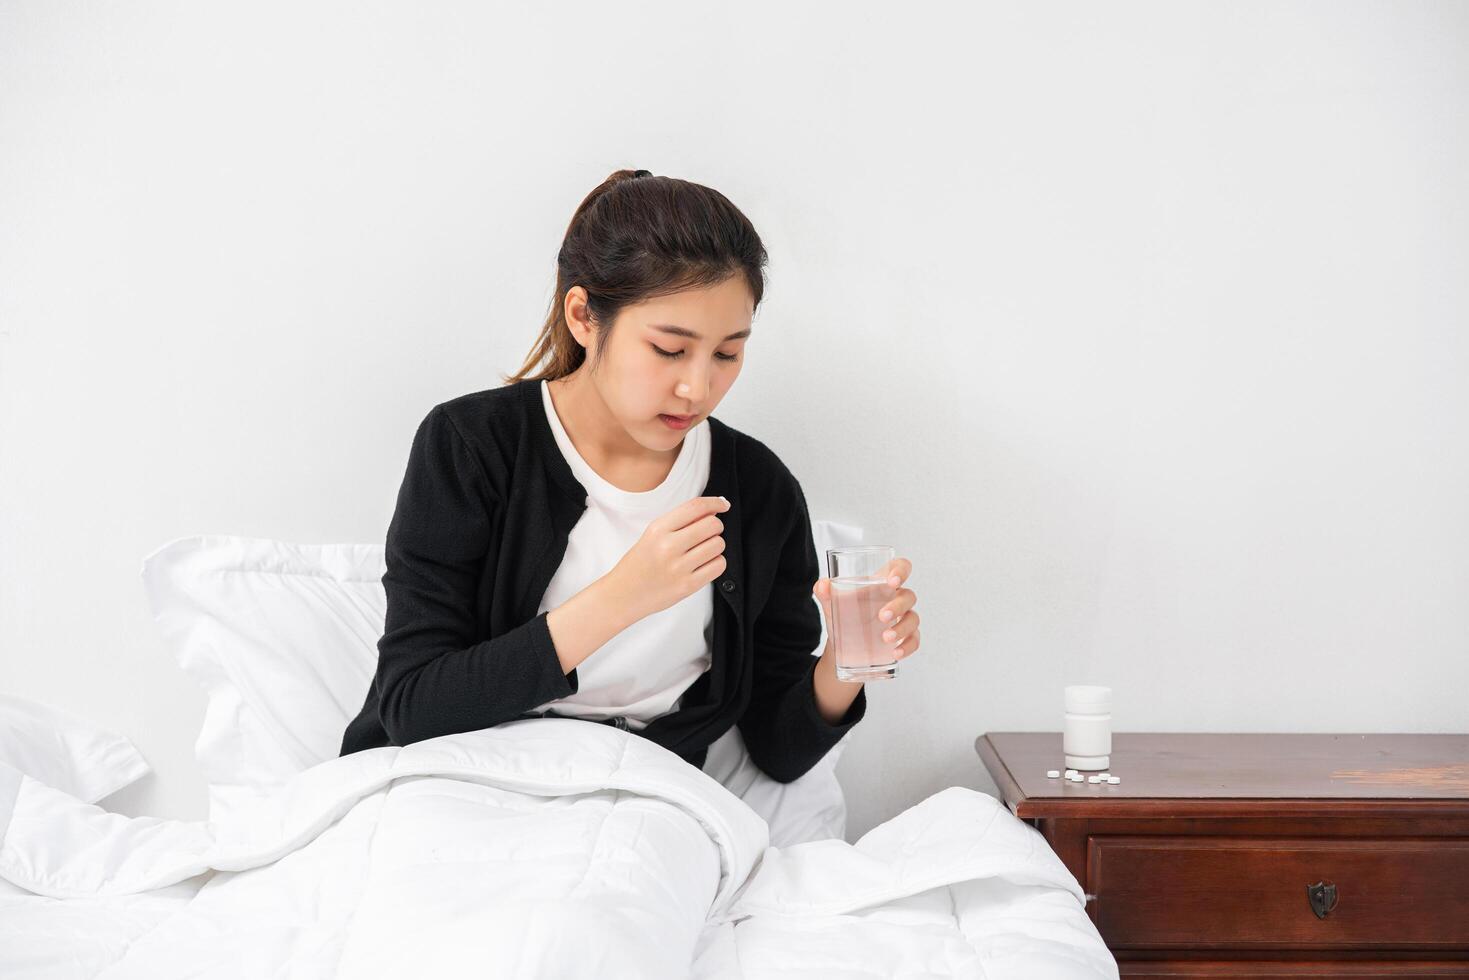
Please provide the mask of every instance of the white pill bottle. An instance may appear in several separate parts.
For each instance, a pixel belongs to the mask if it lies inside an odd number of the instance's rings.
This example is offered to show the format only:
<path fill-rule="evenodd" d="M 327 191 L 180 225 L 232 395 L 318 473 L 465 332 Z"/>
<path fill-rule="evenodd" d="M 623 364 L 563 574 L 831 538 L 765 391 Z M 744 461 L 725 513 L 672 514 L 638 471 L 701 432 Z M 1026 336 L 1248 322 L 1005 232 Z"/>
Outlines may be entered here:
<path fill-rule="evenodd" d="M 1110 687 L 1090 685 L 1071 685 L 1064 688 L 1064 707 L 1063 749 L 1066 767 L 1078 770 L 1098 771 L 1107 769 L 1110 763 L 1112 691 Z"/>

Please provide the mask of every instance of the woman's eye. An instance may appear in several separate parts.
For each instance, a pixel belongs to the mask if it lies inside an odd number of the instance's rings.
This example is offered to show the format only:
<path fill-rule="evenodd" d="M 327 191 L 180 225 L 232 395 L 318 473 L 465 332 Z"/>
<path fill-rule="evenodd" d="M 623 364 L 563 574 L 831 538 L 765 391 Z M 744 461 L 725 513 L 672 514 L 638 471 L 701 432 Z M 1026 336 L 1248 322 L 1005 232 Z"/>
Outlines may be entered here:
<path fill-rule="evenodd" d="M 655 345 L 650 345 L 656 353 L 664 357 L 677 359 L 683 355 L 684 351 L 673 352 L 669 352 L 662 349 Z M 716 353 L 716 357 L 722 360 L 729 361 L 734 361 L 738 360 L 738 355 L 728 355 L 721 353 Z"/>

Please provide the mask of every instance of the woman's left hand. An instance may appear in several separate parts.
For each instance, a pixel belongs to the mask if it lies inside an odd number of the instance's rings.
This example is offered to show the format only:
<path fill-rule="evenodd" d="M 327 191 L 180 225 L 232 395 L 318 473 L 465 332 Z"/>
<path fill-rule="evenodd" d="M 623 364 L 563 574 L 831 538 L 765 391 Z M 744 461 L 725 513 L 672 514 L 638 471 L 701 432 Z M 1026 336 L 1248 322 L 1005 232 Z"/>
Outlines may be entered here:
<path fill-rule="evenodd" d="M 889 567 L 888 584 L 896 588 L 896 595 L 879 609 L 879 618 L 886 626 L 881 635 L 881 640 L 897 648 L 895 658 L 900 660 L 916 652 L 920 644 L 919 615 L 915 609 L 916 595 L 912 589 L 900 587 L 912 573 L 912 562 L 904 558 L 895 558 Z M 829 630 L 834 617 L 831 601 L 830 578 L 820 578 L 812 590 L 822 606 Z M 828 644 L 833 641 L 829 635 Z"/>

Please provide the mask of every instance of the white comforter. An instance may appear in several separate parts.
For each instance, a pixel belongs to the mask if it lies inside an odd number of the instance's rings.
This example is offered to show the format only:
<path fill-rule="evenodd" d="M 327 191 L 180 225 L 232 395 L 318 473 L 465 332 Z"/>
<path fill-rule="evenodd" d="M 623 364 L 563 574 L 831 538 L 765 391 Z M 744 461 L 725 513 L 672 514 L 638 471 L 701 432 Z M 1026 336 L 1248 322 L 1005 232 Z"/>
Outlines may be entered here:
<path fill-rule="evenodd" d="M 988 795 L 955 786 L 937 793 L 850 844 L 836 839 L 770 848 L 764 820 L 715 780 L 656 744 L 629 732 L 570 719 L 542 718 L 331 759 L 295 777 L 279 794 L 216 823 L 114 815 L 0 765 L 0 975 L 7 978 L 171 978 L 636 977 L 640 978 L 875 977 L 1070 978 L 1117 977 L 1117 968 L 1085 913 L 1078 884 L 1037 833 Z"/>

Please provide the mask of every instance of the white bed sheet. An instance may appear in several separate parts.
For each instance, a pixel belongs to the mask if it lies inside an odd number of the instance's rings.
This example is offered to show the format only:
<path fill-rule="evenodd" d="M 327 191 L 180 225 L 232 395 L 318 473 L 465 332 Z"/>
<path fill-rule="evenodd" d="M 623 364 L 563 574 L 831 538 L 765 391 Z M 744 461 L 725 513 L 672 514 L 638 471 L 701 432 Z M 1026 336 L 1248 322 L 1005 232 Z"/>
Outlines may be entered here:
<path fill-rule="evenodd" d="M 932 795 L 850 844 L 834 839 L 771 848 L 764 820 L 716 781 L 649 740 L 609 727 L 550 717 L 358 753 L 312 766 L 266 800 L 219 821 L 181 821 L 111 814 L 10 769 L 0 769 L 0 976 L 49 980 L 200 977 L 691 977 L 707 980 L 801 976 L 844 977 L 1116 978 L 1117 967 L 1083 909 L 1081 889 L 1037 832 L 988 795 L 956 786 Z"/>

